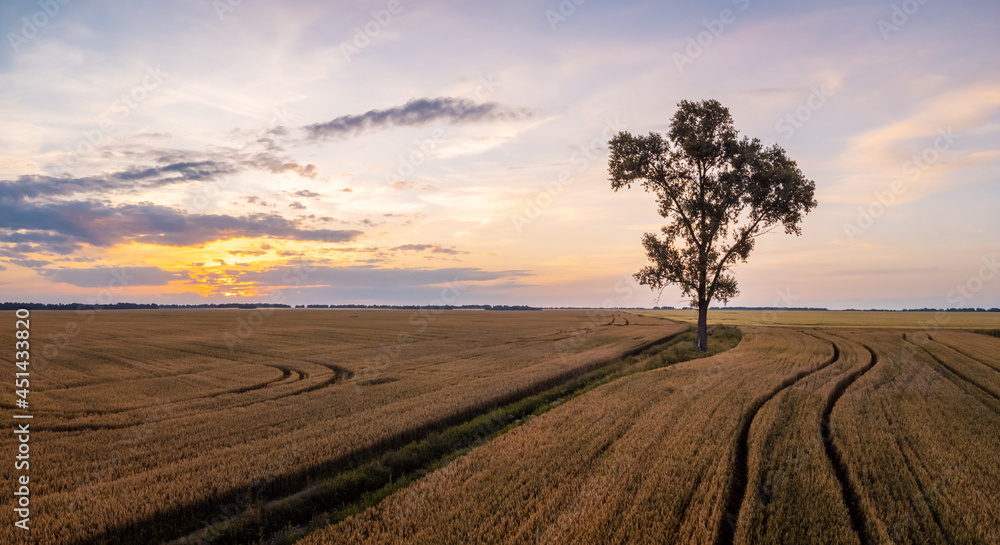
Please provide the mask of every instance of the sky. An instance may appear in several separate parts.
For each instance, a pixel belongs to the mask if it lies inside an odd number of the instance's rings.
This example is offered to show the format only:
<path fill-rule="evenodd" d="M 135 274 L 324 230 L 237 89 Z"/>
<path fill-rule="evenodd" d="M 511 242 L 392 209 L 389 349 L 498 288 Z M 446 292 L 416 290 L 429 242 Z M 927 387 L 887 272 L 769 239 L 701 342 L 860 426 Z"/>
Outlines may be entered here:
<path fill-rule="evenodd" d="M 609 187 L 607 141 L 618 132 L 665 132 L 680 100 L 716 99 L 729 108 L 739 133 L 781 146 L 815 185 L 818 205 L 801 223 L 801 237 L 776 231 L 761 238 L 747 261 L 733 268 L 741 292 L 729 305 L 847 308 L 999 307 L 1000 293 L 1000 5 L 994 1 L 800 1 L 720 0 L 705 2 L 567 0 L 494 2 L 397 0 L 341 1 L 180 0 L 171 2 L 13 1 L 0 4 L 0 300 L 47 302 L 473 304 L 527 304 L 545 306 L 686 306 L 689 301 L 674 286 L 655 293 L 630 277 L 647 262 L 640 238 L 664 225 L 653 196 L 636 186 L 616 192 Z"/>

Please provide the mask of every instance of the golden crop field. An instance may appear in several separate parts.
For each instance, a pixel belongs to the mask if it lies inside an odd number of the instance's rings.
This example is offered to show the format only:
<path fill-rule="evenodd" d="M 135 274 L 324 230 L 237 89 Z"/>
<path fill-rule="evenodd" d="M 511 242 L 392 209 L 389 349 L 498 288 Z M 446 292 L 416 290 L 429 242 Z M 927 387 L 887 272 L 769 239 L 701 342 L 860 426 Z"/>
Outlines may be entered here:
<path fill-rule="evenodd" d="M 32 312 L 31 323 L 35 357 L 32 364 L 32 538 L 36 543 L 155 542 L 242 512 L 256 501 L 296 492 L 355 457 L 392 446 L 501 403 L 524 396 L 627 352 L 685 329 L 682 325 L 657 319 L 598 312 L 549 311 L 541 312 L 330 310 L 280 309 L 267 312 L 240 310 L 105 311 L 92 318 L 69 311 Z M 11 494 L 3 497 L 3 542 L 15 538 Z M 13 409 L 13 383 L 3 386 L 4 410 Z M 2 452 L 16 451 L 16 439 L 9 433 L 0 440 Z M 14 464 L 2 464 L 0 479 L 12 483 Z M 13 339 L 13 319 L 3 322 L 3 332 Z M 13 369 L 12 354 L 3 353 L 5 367 Z"/>
<path fill-rule="evenodd" d="M 723 307 L 710 311 L 710 322 L 719 324 L 743 326 L 747 325 L 764 326 L 864 328 L 895 328 L 918 329 L 933 331 L 944 329 L 1000 329 L 1000 312 L 966 312 L 860 311 L 829 310 L 825 311 L 783 310 L 728 310 Z M 697 323 L 697 311 L 693 310 L 647 310 L 637 311 L 639 315 L 660 317 L 682 322 Z"/>
<path fill-rule="evenodd" d="M 596 389 L 491 442 L 369 510 L 311 536 L 305 543 L 846 543 L 998 543 L 1000 516 L 994 506 L 1000 487 L 1000 339 L 960 332 L 915 336 L 889 330 L 748 328 L 739 347 L 714 357 L 629 376 Z"/>
<path fill-rule="evenodd" d="M 1000 338 L 949 328 L 878 327 L 868 321 L 844 328 L 836 316 L 823 325 L 716 327 L 708 343 L 713 355 L 692 360 L 689 325 L 665 319 L 664 312 L 278 309 L 272 310 L 105 311 L 89 321 L 72 311 L 33 312 L 31 476 L 32 543 L 303 543 L 688 543 L 998 543 L 1000 515 L 993 506 L 1000 495 Z M 3 543 L 23 538 L 12 530 L 12 497 L 3 498 Z M 17 439 L 6 436 L 0 449 L 14 452 Z M 6 463 L 0 473 L 9 483 L 16 472 Z M 713 311 L 712 322 L 736 319 Z M 2 401 L 17 399 L 8 383 Z"/>

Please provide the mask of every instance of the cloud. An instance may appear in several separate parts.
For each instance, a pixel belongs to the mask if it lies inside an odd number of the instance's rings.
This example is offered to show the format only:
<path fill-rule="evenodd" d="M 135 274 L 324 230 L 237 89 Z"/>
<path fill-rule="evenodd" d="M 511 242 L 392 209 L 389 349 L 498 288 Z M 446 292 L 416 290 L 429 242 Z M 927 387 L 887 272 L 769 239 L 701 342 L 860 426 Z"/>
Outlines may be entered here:
<path fill-rule="evenodd" d="M 99 176 L 78 177 L 64 176 L 22 175 L 15 180 L 0 181 L 0 201 L 21 201 L 29 199 L 58 197 L 84 193 L 94 193 L 131 192 L 156 188 L 172 184 L 210 180 L 216 177 L 235 173 L 238 169 L 234 165 L 213 161 L 201 161 L 199 162 L 179 162 L 157 167 L 133 168 Z"/>
<path fill-rule="evenodd" d="M 306 209 L 307 207 L 300 202 L 297 201 L 292 203 L 289 206 L 289 208 L 300 210 Z"/>
<path fill-rule="evenodd" d="M 292 192 L 292 196 L 303 198 L 318 198 L 323 196 L 318 193 L 307 190 L 301 190 L 293 193 Z"/>
<path fill-rule="evenodd" d="M 987 139 L 996 134 L 997 126 L 994 120 L 1000 109 L 1000 85 L 971 85 L 940 94 L 920 102 L 908 116 L 853 136 L 850 140 L 847 149 L 838 160 L 840 164 L 866 175 L 891 176 L 908 181 L 920 180 L 921 184 L 907 184 L 913 188 L 901 197 L 905 200 L 913 200 L 932 193 L 954 188 L 954 178 L 942 176 L 996 160 L 998 155 L 992 140 Z M 844 200 L 863 200 L 870 196 L 871 190 L 865 182 L 859 182 L 842 189 L 847 196 L 837 196 Z"/>
<path fill-rule="evenodd" d="M 51 264 L 51 262 L 46 260 L 26 259 L 11 259 L 9 262 L 16 265 L 27 268 L 33 269 L 37 269 L 45 266 Z"/>
<path fill-rule="evenodd" d="M 363 248 L 353 247 L 340 247 L 336 248 L 330 248 L 329 251 L 344 252 L 368 252 L 366 253 L 377 252 L 381 250 L 377 247 L 367 247 Z"/>
<path fill-rule="evenodd" d="M 520 281 L 532 274 L 526 271 L 516 270 L 489 271 L 477 268 L 444 268 L 438 269 L 384 268 L 362 265 L 344 267 L 329 266 L 293 267 L 280 267 L 263 271 L 243 271 L 238 278 L 229 280 L 247 286 L 257 285 L 281 290 L 290 300 L 337 303 L 356 302 L 410 304 L 425 305 L 479 303 L 483 294 L 493 293 L 501 285 L 503 290 L 526 287 Z M 232 288 L 220 285 L 219 290 Z"/>
<path fill-rule="evenodd" d="M 437 188 L 430 184 L 419 184 L 415 182 L 401 181 L 397 181 L 389 185 L 389 187 L 394 190 L 405 190 L 409 189 L 428 190 L 437 190 Z"/>
<path fill-rule="evenodd" d="M 311 163 L 304 165 L 269 152 L 264 152 L 253 156 L 241 163 L 255 169 L 277 174 L 288 172 L 293 172 L 305 178 L 315 178 L 318 173 L 318 169 L 316 165 Z"/>
<path fill-rule="evenodd" d="M 312 286 L 327 286 L 349 288 L 383 288 L 389 286 L 396 288 L 408 288 L 435 286 L 455 282 L 481 282 L 518 277 L 530 276 L 529 272 L 521 270 L 487 271 L 477 268 L 460 267 L 436 269 L 394 268 L 380 268 L 365 266 L 336 267 L 332 266 L 313 266 L 297 268 L 293 266 L 283 266 L 258 271 L 254 270 L 241 271 L 238 280 L 269 286 L 307 285 Z"/>
<path fill-rule="evenodd" d="M 462 251 L 443 247 L 437 244 L 407 244 L 405 245 L 397 246 L 389 249 L 389 251 L 410 251 L 417 252 L 430 250 L 433 253 L 457 255 L 458 254 L 468 254 L 468 251 Z"/>
<path fill-rule="evenodd" d="M 103 287 L 156 286 L 167 285 L 170 281 L 187 279 L 188 275 L 184 272 L 174 272 L 151 266 L 149 267 L 105 267 L 83 268 L 64 268 L 44 270 L 40 273 L 53 282 L 71 284 L 78 287 L 92 288 Z"/>
<path fill-rule="evenodd" d="M 419 126 L 441 121 L 454 124 L 470 122 L 516 120 L 531 117 L 533 112 L 522 108 L 515 108 L 493 102 L 476 103 L 467 99 L 448 97 L 414 99 L 403 105 L 381 110 L 371 110 L 361 115 L 345 115 L 324 123 L 317 123 L 303 127 L 311 139 L 348 138 L 367 131 L 393 127 Z"/>
<path fill-rule="evenodd" d="M 450 254 L 454 255 L 461 254 L 468 254 L 468 251 L 464 251 L 456 250 L 452 248 L 445 248 L 440 246 L 436 246 L 431 250 L 433 254 L 434 253 Z"/>
<path fill-rule="evenodd" d="M 390 251 L 422 251 L 430 249 L 434 247 L 434 245 L 428 244 L 408 244 L 399 246 L 391 248 L 390 247 Z"/>
<path fill-rule="evenodd" d="M 245 237 L 266 237 L 304 241 L 345 242 L 353 240 L 364 233 L 356 230 L 307 229 L 302 227 L 300 221 L 290 220 L 278 215 L 257 213 L 238 217 L 226 215 L 189 214 L 180 209 L 147 203 L 114 205 L 93 201 L 81 201 L 35 204 L 15 203 L 0 200 L 0 238 L 24 237 L 23 230 L 39 236 L 38 242 L 44 243 L 45 237 L 56 237 L 63 243 L 81 243 L 102 247 L 129 242 L 136 242 L 172 246 L 192 246 L 214 241 Z"/>
<path fill-rule="evenodd" d="M 0 247 L 0 255 L 14 255 L 7 253 L 11 251 L 22 254 L 41 251 L 63 255 L 67 255 L 77 251 L 82 247 L 72 237 L 64 234 L 39 231 L 21 232 L 0 230 L 0 243 L 14 243 L 6 248 Z"/>

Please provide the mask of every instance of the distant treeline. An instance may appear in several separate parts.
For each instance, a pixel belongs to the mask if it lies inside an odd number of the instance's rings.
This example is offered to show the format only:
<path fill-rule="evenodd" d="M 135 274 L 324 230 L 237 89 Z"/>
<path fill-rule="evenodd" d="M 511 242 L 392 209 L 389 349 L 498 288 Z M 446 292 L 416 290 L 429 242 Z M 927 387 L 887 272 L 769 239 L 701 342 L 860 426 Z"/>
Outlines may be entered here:
<path fill-rule="evenodd" d="M 289 308 L 376 309 L 412 310 L 431 309 L 449 310 L 458 309 L 475 309 L 501 311 L 510 310 L 522 311 L 529 310 L 542 310 L 542 308 L 523 305 L 378 305 L 352 304 L 330 305 L 319 304 L 297 305 L 266 303 L 220 303 L 183 305 L 179 304 L 134 303 L 96 304 L 75 303 L 59 304 L 4 302 L 0 304 L 0 310 L 15 310 L 19 309 L 38 310 L 124 310 L 147 309 L 191 309 L 214 308 L 222 309 Z"/>
<path fill-rule="evenodd" d="M 779 310 L 792 311 L 828 311 L 828 308 L 818 307 L 779 307 L 773 306 L 757 307 L 733 306 L 719 307 L 715 310 L 762 310 L 775 311 Z"/>
<path fill-rule="evenodd" d="M 509 310 L 543 310 L 539 307 L 533 307 L 525 305 L 463 305 L 459 306 L 451 305 L 373 305 L 351 304 L 334 305 L 314 304 L 308 305 L 299 305 L 295 308 L 331 308 L 335 309 L 339 308 L 356 309 L 384 309 L 407 310 L 434 309 L 444 310 L 465 309 L 476 309 L 500 311 Z"/>
<path fill-rule="evenodd" d="M 124 310 L 147 309 L 230 309 L 281 308 L 376 309 L 413 310 L 431 309 L 440 310 L 469 309 L 477 309 L 497 311 L 540 311 L 544 308 L 525 305 L 406 305 L 325 304 L 294 305 L 270 303 L 229 303 L 181 304 L 132 303 L 126 302 L 111 304 L 92 304 L 78 303 L 56 304 L 4 302 L 0 306 L 0 310 L 15 310 L 19 309 L 38 310 Z M 970 308 L 941 309 L 929 308 L 895 310 L 879 309 L 844 309 L 848 311 L 881 312 L 1000 312 L 1000 308 Z M 734 306 L 732 307 L 717 307 L 712 310 L 771 311 L 829 311 L 822 307 L 758 307 Z M 689 308 L 677 309 L 671 306 L 655 306 L 653 310 L 696 310 Z M 647 307 L 616 307 L 616 310 L 647 310 Z M 544 307 L 554 309 L 577 310 L 592 307 Z"/>
<path fill-rule="evenodd" d="M 993 307 L 988 309 L 982 308 L 959 308 L 937 309 L 933 308 L 905 309 L 900 310 L 890 309 L 845 309 L 842 311 L 869 312 L 1000 312 L 1000 308 Z M 829 309 L 821 307 L 775 307 L 771 306 L 763 307 L 733 306 L 728 306 L 724 307 L 713 307 L 713 310 L 731 310 L 752 311 L 757 310 L 780 311 L 829 311 Z M 673 307 L 654 307 L 654 309 L 673 309 Z M 684 308 L 678 310 L 698 310 L 693 308 Z"/>
<path fill-rule="evenodd" d="M 19 309 L 38 310 L 123 310 L 146 309 L 173 309 L 196 308 L 235 308 L 244 309 L 267 308 L 292 308 L 287 304 L 261 303 L 222 303 L 182 305 L 174 304 L 160 304 L 152 303 L 146 304 L 125 302 L 112 304 L 90 304 L 80 303 L 58 304 L 30 303 L 5 302 L 0 304 L 0 310 L 15 310 Z"/>
<path fill-rule="evenodd" d="M 993 307 L 988 309 L 982 308 L 973 308 L 956 308 L 938 309 L 932 308 L 910 309 L 895 310 L 873 309 L 845 309 L 849 311 L 862 311 L 885 312 L 1000 312 L 1000 308 Z"/>

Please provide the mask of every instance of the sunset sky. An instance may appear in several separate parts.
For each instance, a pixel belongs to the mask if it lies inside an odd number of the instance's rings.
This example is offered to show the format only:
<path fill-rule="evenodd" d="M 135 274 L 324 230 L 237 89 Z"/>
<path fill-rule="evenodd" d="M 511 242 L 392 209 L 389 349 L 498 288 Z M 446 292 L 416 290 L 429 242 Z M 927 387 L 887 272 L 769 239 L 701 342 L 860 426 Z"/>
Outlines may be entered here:
<path fill-rule="evenodd" d="M 734 268 L 742 294 L 729 304 L 843 308 L 1000 307 L 1000 6 L 996 1 L 763 2 L 756 0 L 689 2 L 573 0 L 487 2 L 414 0 L 318 1 L 203 0 L 144 2 L 42 0 L 3 2 L 0 19 L 0 301 L 201 303 L 233 302 L 434 304 L 446 287 L 459 294 L 453 304 L 528 304 L 550 306 L 685 306 L 688 301 L 673 287 L 658 295 L 626 279 L 646 263 L 640 236 L 662 225 L 653 197 L 637 187 L 613 193 L 607 174 L 607 140 L 618 131 L 664 132 L 679 101 L 714 98 L 728 107 L 741 134 L 780 144 L 816 184 L 819 205 L 804 221 L 800 238 L 775 232 L 761 239 L 747 262 Z"/>

